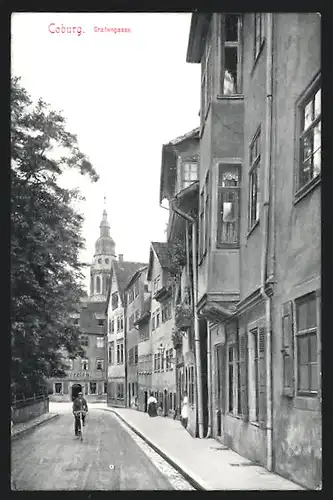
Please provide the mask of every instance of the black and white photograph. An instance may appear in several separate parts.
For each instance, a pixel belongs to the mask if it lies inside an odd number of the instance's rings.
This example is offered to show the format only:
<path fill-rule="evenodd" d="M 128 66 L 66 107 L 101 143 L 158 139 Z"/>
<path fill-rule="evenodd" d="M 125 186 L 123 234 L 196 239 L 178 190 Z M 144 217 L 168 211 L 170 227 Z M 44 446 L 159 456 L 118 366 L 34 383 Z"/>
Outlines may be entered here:
<path fill-rule="evenodd" d="M 10 486 L 12 491 L 294 491 L 322 490 L 321 183 L 321 12 L 312 12 L 84 12 L 26 11 L 10 13 L 10 201 L 11 357 Z"/>

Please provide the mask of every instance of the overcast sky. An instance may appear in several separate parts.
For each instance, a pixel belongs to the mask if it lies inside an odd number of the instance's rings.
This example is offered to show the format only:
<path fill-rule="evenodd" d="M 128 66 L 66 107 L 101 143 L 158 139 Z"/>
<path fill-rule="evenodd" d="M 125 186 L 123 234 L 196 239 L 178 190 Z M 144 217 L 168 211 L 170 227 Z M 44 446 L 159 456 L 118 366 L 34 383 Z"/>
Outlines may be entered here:
<path fill-rule="evenodd" d="M 22 83 L 34 100 L 41 97 L 57 110 L 62 110 L 67 120 L 67 129 L 78 136 L 80 149 L 88 156 L 100 177 L 100 182 L 93 184 L 77 175 L 68 175 L 65 182 L 69 186 L 79 186 L 86 199 L 79 208 L 85 217 L 84 232 L 87 248 L 81 257 L 85 261 L 91 264 L 102 215 L 104 193 L 107 198 L 106 206 L 111 227 L 111 234 L 116 244 L 116 253 L 123 253 L 125 260 L 148 261 L 150 241 L 164 241 L 168 212 L 159 207 L 159 187 L 162 144 L 199 126 L 200 65 L 186 63 L 186 54 L 191 14 L 173 13 L 17 13 L 12 15 L 12 74 L 22 77 Z M 114 28 L 125 28 L 130 31 L 116 32 L 95 30 L 103 27 Z M 60 33 L 62 28 L 76 27 L 75 33 Z"/>

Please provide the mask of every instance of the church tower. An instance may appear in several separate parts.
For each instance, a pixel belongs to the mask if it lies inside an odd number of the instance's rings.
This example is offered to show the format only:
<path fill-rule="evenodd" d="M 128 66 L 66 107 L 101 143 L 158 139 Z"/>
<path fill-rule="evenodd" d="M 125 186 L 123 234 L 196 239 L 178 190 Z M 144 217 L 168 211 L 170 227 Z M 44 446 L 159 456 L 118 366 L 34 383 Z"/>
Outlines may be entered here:
<path fill-rule="evenodd" d="M 90 272 L 90 301 L 106 301 L 107 297 L 108 289 L 110 285 L 111 261 L 116 257 L 115 252 L 115 243 L 110 234 L 110 226 L 107 217 L 107 213 L 104 208 L 102 220 L 100 224 L 100 235 L 95 244 L 95 252 Z"/>

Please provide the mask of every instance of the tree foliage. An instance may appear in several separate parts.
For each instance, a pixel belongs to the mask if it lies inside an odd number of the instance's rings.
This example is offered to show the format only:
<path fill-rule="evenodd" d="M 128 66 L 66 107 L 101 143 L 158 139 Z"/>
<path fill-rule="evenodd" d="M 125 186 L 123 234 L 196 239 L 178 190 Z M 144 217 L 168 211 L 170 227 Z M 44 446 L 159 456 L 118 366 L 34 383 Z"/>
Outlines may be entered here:
<path fill-rule="evenodd" d="M 66 131 L 64 118 L 60 113 L 53 111 L 41 98 L 35 105 L 17 77 L 13 77 L 11 83 L 11 291 L 12 296 L 11 327 L 12 363 L 11 367 L 12 385 L 18 392 L 31 393 L 41 387 L 46 376 L 64 374 L 64 364 L 60 349 L 66 349 L 71 356 L 83 354 L 79 339 L 80 329 L 69 321 L 69 314 L 77 310 L 84 293 L 82 282 L 82 265 L 79 260 L 79 252 L 84 246 L 82 231 L 83 216 L 73 208 L 73 202 L 82 199 L 77 189 L 67 189 L 59 186 L 59 177 L 67 168 L 78 169 L 80 174 L 89 176 L 94 183 L 98 180 L 98 176 L 87 157 L 80 151 L 76 136 Z M 55 160 L 55 152 L 62 151 L 64 155 Z"/>

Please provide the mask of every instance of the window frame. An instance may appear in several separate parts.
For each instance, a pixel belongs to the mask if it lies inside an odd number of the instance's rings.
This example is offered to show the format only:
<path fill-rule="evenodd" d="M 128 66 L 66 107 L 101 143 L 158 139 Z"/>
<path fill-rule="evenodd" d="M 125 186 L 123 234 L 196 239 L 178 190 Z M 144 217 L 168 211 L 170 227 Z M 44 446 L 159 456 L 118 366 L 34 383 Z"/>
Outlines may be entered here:
<path fill-rule="evenodd" d="M 243 22 L 242 15 L 234 13 L 228 13 L 226 14 L 222 14 L 221 19 L 221 53 L 220 76 L 219 80 L 220 88 L 220 95 L 231 96 L 238 95 L 242 95 L 242 87 L 243 83 L 242 70 L 243 63 L 242 44 Z M 228 48 L 237 48 L 237 77 L 235 83 L 235 92 L 225 92 L 224 84 L 226 67 L 225 66 L 225 53 Z M 226 40 L 226 15 L 238 15 L 237 26 L 237 40 L 235 41 Z"/>
<path fill-rule="evenodd" d="M 96 292 L 94 293 L 99 294 L 101 293 L 101 280 L 100 276 L 96 276 L 95 287 Z"/>
<path fill-rule="evenodd" d="M 89 371 L 89 359 L 87 358 L 82 358 L 81 361 L 81 370 L 84 371 Z M 86 363 L 86 368 L 84 367 L 85 365 Z"/>
<path fill-rule="evenodd" d="M 189 159 L 183 159 L 181 162 L 181 189 L 184 189 L 188 187 L 195 182 L 198 181 L 198 162 L 197 160 Z M 188 166 L 189 168 L 189 177 L 191 177 L 191 166 L 192 166 L 195 165 L 196 172 L 195 170 L 196 177 L 194 180 L 185 178 L 185 167 Z"/>
<path fill-rule="evenodd" d="M 116 343 L 116 363 L 117 365 L 121 365 L 124 364 L 124 339 L 118 339 Z"/>
<path fill-rule="evenodd" d="M 158 329 L 160 326 L 161 325 L 160 320 L 160 308 L 157 308 L 155 312 L 155 329 Z"/>
<path fill-rule="evenodd" d="M 97 387 L 97 383 L 93 381 L 90 381 L 89 384 L 89 395 L 97 395 L 98 391 Z M 93 383 L 95 387 L 95 392 L 94 392 L 91 390 Z"/>
<path fill-rule="evenodd" d="M 237 160 L 224 159 L 217 161 L 216 181 L 217 191 L 217 213 L 216 236 L 216 249 L 231 248 L 239 248 L 240 244 L 240 227 L 241 205 L 240 207 L 241 199 L 241 162 Z M 222 241 L 222 226 L 220 217 L 221 213 L 220 207 L 223 193 L 234 192 L 237 199 L 237 216 L 235 221 L 237 229 L 236 231 L 237 241 Z M 220 178 L 220 169 L 223 169 L 227 172 L 228 167 L 236 168 L 238 177 L 238 186 L 221 186 L 219 182 Z"/>
<path fill-rule="evenodd" d="M 302 186 L 300 184 L 300 173 L 302 153 L 301 150 L 301 143 L 305 135 L 314 129 L 315 126 L 322 122 L 322 114 L 321 109 L 319 116 L 315 118 L 307 128 L 306 130 L 302 130 L 303 126 L 303 113 L 307 104 L 311 101 L 311 96 L 313 101 L 317 92 L 322 90 L 321 81 L 321 72 L 318 72 L 307 87 L 296 101 L 296 107 L 295 148 L 294 188 L 294 203 L 296 203 L 321 182 L 321 174 L 322 164 L 321 166 L 319 175 L 312 178 Z M 320 148 L 322 151 L 322 141 Z"/>
<path fill-rule="evenodd" d="M 54 389 L 53 394 L 58 395 L 63 395 L 63 383 L 61 382 L 54 382 Z M 58 392 L 56 391 L 56 387 L 59 386 L 60 386 L 60 391 Z"/>
<path fill-rule="evenodd" d="M 80 342 L 82 346 L 87 347 L 89 346 L 89 335 L 85 334 L 81 334 L 80 337 Z"/>
<path fill-rule="evenodd" d="M 104 359 L 100 358 L 97 358 L 96 361 L 96 370 L 99 371 L 103 371 L 104 369 Z M 99 364 L 101 364 L 101 366 L 99 369 Z"/>
<path fill-rule="evenodd" d="M 261 188 L 260 190 L 261 182 L 260 184 L 261 161 L 261 126 L 259 125 L 250 143 L 249 147 L 249 151 L 248 190 L 248 231 L 247 236 L 249 236 L 255 227 L 259 224 L 260 220 Z M 252 185 L 252 177 L 255 171 L 257 176 L 256 201 L 256 217 L 253 221 L 252 212 L 253 208 Z M 259 155 L 257 152 L 255 157 L 252 156 L 252 152 L 255 147 L 259 147 Z"/>
<path fill-rule="evenodd" d="M 104 336 L 96 336 L 96 348 L 104 348 L 105 346 L 105 340 Z"/>
<path fill-rule="evenodd" d="M 294 313 L 295 323 L 295 369 L 296 367 L 295 373 L 296 397 L 314 399 L 319 397 L 321 392 L 320 373 L 320 354 L 319 356 L 320 342 L 318 336 L 319 332 L 318 301 L 318 297 L 316 291 L 311 292 L 296 298 L 294 302 L 295 314 Z M 316 362 L 314 362 L 317 379 L 317 391 L 305 390 L 300 390 L 299 387 L 299 357 L 300 359 L 298 342 L 299 338 L 308 338 L 308 344 L 310 344 L 310 337 L 315 335 L 316 341 Z M 298 305 L 306 303 L 306 299 L 312 297 L 315 299 L 316 322 L 316 326 L 299 331 L 298 326 Z M 309 381 L 311 376 L 311 362 L 309 362 Z"/>

